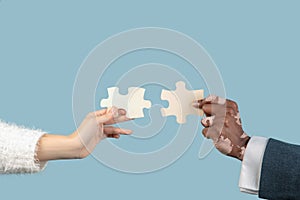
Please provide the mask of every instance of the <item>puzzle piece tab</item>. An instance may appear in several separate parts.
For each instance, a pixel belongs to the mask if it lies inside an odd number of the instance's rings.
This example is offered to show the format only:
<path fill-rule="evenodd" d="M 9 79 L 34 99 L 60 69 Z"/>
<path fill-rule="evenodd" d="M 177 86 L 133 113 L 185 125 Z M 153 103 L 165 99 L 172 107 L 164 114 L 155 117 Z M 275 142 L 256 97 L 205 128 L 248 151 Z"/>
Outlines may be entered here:
<path fill-rule="evenodd" d="M 169 107 L 167 108 L 162 108 L 161 110 L 162 116 L 176 116 L 176 122 L 180 124 L 184 124 L 186 121 L 186 116 L 189 115 L 198 115 L 202 116 L 203 115 L 203 111 L 199 109 L 194 108 L 192 105 L 193 101 L 196 100 L 203 99 L 204 91 L 202 90 L 194 90 L 190 91 L 186 89 L 186 86 L 184 82 L 180 81 L 176 83 L 176 90 L 174 91 L 162 90 L 161 97 L 162 100 L 166 100 L 169 101 Z"/>
<path fill-rule="evenodd" d="M 102 99 L 100 103 L 101 107 L 109 107 L 116 106 L 116 107 L 125 109 L 127 112 L 127 117 L 132 118 L 139 118 L 144 117 L 143 109 L 146 108 L 150 108 L 152 103 L 148 100 L 144 100 L 144 96 L 145 90 L 144 88 L 132 87 L 128 89 L 128 94 L 126 95 L 121 95 L 119 92 L 119 88 L 117 87 L 112 87 L 107 89 L 108 91 L 108 99 Z"/>

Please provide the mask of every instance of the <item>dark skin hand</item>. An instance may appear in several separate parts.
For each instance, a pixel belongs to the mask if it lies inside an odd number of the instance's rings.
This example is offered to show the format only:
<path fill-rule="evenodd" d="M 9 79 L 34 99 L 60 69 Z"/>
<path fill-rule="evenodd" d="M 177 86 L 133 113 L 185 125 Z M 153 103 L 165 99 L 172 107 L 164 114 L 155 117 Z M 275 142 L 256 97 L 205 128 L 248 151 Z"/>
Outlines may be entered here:
<path fill-rule="evenodd" d="M 205 127 L 202 132 L 205 137 L 213 140 L 215 146 L 220 152 L 224 154 L 238 159 L 242 161 L 244 156 L 244 153 L 250 138 L 243 130 L 238 107 L 237 103 L 231 100 L 225 99 L 215 96 L 208 96 L 207 98 L 200 100 L 194 103 L 194 107 L 202 109 L 205 113 L 206 117 L 201 120 L 202 125 Z"/>

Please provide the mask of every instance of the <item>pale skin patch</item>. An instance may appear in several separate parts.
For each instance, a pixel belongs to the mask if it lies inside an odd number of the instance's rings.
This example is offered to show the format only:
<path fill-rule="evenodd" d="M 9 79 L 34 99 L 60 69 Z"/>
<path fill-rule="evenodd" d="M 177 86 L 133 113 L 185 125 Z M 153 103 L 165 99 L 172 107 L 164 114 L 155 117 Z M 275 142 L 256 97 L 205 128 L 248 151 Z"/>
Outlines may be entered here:
<path fill-rule="evenodd" d="M 245 152 L 246 148 L 245 147 L 241 147 L 240 157 L 242 157 L 243 159 Z"/>
<path fill-rule="evenodd" d="M 218 104 L 224 105 L 226 103 L 226 99 L 219 97 L 218 98 Z"/>
<path fill-rule="evenodd" d="M 206 126 L 212 126 L 213 124 L 213 123 L 215 116 L 212 116 L 208 117 L 202 119 L 202 124 L 204 124 Z"/>
<path fill-rule="evenodd" d="M 226 99 L 213 95 L 208 96 L 207 99 L 206 97 L 204 101 L 207 102 L 213 102 L 218 104 L 223 105 L 226 103 Z"/>
<path fill-rule="evenodd" d="M 235 117 L 236 121 L 236 123 L 241 126 L 242 126 L 241 121 L 240 115 L 239 111 Z"/>
<path fill-rule="evenodd" d="M 217 97 L 218 96 L 212 95 L 208 96 L 206 99 L 205 97 L 205 101 L 210 102 L 215 101 Z"/>
<path fill-rule="evenodd" d="M 224 136 L 220 136 L 219 140 L 215 143 L 216 148 L 221 152 L 221 153 L 226 154 L 226 155 L 231 153 L 233 149 L 233 146 L 231 140 L 228 138 L 224 139 Z"/>
<path fill-rule="evenodd" d="M 242 139 L 249 137 L 248 136 L 245 132 L 239 137 Z"/>

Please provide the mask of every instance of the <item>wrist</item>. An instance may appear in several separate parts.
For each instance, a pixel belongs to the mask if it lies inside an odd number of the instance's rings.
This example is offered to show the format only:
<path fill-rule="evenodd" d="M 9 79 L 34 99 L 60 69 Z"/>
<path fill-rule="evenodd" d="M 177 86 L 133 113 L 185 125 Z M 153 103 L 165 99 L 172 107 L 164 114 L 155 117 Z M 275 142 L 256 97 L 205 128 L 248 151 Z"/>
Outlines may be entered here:
<path fill-rule="evenodd" d="M 248 144 L 251 138 L 252 137 L 246 136 L 248 137 L 245 137 L 242 143 L 240 152 L 238 156 L 236 157 L 241 161 L 243 161 L 244 155 Z"/>
<path fill-rule="evenodd" d="M 80 158 L 79 153 L 82 147 L 80 139 L 76 137 L 72 134 L 73 135 L 66 136 L 65 141 L 66 146 L 65 150 L 65 155 L 66 159 L 78 159 Z"/>
<path fill-rule="evenodd" d="M 87 151 L 85 146 L 82 141 L 78 133 L 76 132 L 74 132 L 74 133 L 68 136 L 68 141 L 70 149 L 70 154 L 72 158 L 70 159 L 82 159 L 88 156 L 90 154 L 83 154 L 83 152 Z"/>

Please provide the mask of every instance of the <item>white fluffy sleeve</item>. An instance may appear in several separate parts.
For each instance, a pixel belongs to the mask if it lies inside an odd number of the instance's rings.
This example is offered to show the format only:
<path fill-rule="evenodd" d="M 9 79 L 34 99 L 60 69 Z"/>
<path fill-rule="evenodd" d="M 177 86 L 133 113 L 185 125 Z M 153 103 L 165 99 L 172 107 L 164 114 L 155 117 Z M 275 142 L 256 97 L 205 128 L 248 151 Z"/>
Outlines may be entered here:
<path fill-rule="evenodd" d="M 36 154 L 38 146 L 38 141 L 45 133 L 39 130 L 32 130 L 5 123 L 0 120 L 0 174 L 34 173 L 41 171 L 46 167 L 46 163 L 40 163 L 36 158 Z"/>

